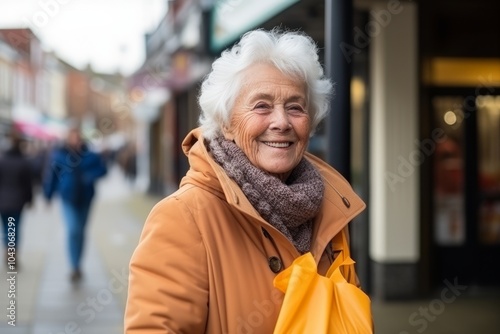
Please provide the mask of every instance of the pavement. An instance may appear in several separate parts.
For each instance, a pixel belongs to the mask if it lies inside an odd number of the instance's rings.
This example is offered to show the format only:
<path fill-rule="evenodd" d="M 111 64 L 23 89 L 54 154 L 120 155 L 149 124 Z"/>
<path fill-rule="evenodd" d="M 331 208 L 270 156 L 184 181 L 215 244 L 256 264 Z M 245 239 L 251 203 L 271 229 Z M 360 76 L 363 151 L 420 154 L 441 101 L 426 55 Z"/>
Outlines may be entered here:
<path fill-rule="evenodd" d="M 39 195 L 33 206 L 25 211 L 21 229 L 22 237 L 18 258 L 20 267 L 16 274 L 8 274 L 8 268 L 3 268 L 4 278 L 0 280 L 0 309 L 5 315 L 0 316 L 0 334 L 123 334 L 123 316 L 127 291 L 128 263 L 137 243 L 146 217 L 152 207 L 159 199 L 146 196 L 135 191 L 124 179 L 119 169 L 113 168 L 99 184 L 95 203 L 91 213 L 83 263 L 84 278 L 77 286 L 69 282 L 70 271 L 64 236 L 65 230 L 61 217 L 61 208 L 57 200 L 48 206 Z M 384 334 L 411 334 L 415 333 L 438 334 L 500 334 L 500 300 L 498 295 L 476 295 L 471 288 L 467 292 L 457 289 L 446 294 L 437 293 L 435 297 L 402 302 L 383 302 L 374 300 L 372 304 L 376 332 Z M 14 300 L 15 310 L 10 306 Z M 15 299 L 9 291 L 14 291 Z"/>
<path fill-rule="evenodd" d="M 128 263 L 139 238 L 146 215 L 158 199 L 138 194 L 124 179 L 119 169 L 113 168 L 98 185 L 96 198 L 91 211 L 82 266 L 83 280 L 78 284 L 72 284 L 69 279 L 70 269 L 66 251 L 65 232 L 60 204 L 56 198 L 49 206 L 39 194 L 32 207 L 23 212 L 21 231 L 21 243 L 17 258 L 19 269 L 16 274 L 8 274 L 8 270 L 2 268 L 6 278 L 14 277 L 15 289 L 11 289 L 10 282 L 5 279 L 0 280 L 0 309 L 5 314 L 0 317 L 0 334 L 7 334 L 114 334 L 123 333 L 123 315 L 127 293 Z M 16 308 L 12 310 L 7 309 L 14 300 Z M 9 297 L 9 290 L 14 291 L 15 297 Z"/>

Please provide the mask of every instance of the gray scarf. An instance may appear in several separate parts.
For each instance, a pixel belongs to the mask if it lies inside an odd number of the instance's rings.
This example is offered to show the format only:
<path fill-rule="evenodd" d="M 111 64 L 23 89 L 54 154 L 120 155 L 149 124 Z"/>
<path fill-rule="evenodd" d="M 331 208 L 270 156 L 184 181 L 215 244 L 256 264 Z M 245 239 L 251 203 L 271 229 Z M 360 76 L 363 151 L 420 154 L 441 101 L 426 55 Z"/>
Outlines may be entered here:
<path fill-rule="evenodd" d="M 263 218 L 282 233 L 292 242 L 299 252 L 304 253 L 310 251 L 311 243 L 313 218 L 317 215 L 323 199 L 324 187 L 323 181 L 319 173 L 310 162 L 303 158 L 289 176 L 285 184 L 279 179 L 254 166 L 243 152 L 234 142 L 219 137 L 209 142 L 209 148 L 215 160 L 240 187 L 250 202 Z"/>

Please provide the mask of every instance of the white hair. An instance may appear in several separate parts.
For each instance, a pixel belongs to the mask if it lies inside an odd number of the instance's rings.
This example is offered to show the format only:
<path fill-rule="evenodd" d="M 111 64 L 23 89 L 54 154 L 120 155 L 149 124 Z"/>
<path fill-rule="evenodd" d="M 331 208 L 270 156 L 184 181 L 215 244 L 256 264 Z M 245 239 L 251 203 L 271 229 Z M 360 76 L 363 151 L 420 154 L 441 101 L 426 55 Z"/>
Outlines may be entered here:
<path fill-rule="evenodd" d="M 229 125 L 231 110 L 241 88 L 241 73 L 250 66 L 257 63 L 268 63 L 273 65 L 284 74 L 303 80 L 308 88 L 307 95 L 311 120 L 311 135 L 313 134 L 317 126 L 327 114 L 330 97 L 332 93 L 332 83 L 324 77 L 323 69 L 318 59 L 318 49 L 312 38 L 300 32 L 282 32 L 277 29 L 266 31 L 259 29 L 246 33 L 236 45 L 224 51 L 220 57 L 214 61 L 211 71 L 202 83 L 199 98 L 199 103 L 201 110 L 199 121 L 204 137 L 209 140 L 222 135 L 222 128 Z"/>

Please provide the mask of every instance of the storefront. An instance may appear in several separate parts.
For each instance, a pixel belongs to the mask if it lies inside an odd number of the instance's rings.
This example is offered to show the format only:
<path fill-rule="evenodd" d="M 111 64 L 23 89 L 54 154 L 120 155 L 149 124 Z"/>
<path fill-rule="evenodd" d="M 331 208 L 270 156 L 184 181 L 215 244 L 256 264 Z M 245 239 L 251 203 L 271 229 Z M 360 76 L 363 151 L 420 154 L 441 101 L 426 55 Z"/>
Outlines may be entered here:
<path fill-rule="evenodd" d="M 442 138 L 436 143 L 429 169 L 431 184 L 425 191 L 432 200 L 427 203 L 431 211 L 429 236 L 433 254 L 430 267 L 434 268 L 431 278 L 434 284 L 457 277 L 465 284 L 483 287 L 498 285 L 500 281 L 500 269 L 497 264 L 500 253 L 500 59 L 455 58 L 433 59 L 429 70 L 427 94 L 427 108 L 429 120 L 428 130 L 435 131 L 439 129 L 442 133 Z"/>
<path fill-rule="evenodd" d="M 369 122 L 369 223 L 370 291 L 375 297 L 383 299 L 415 298 L 439 292 L 447 281 L 474 287 L 468 293 L 498 289 L 500 284 L 500 271 L 495 261 L 500 254 L 499 232 L 500 190 L 500 104 L 500 53 L 499 26 L 492 26 L 500 9 L 500 3 L 487 0 L 478 0 L 472 4 L 446 0 L 438 1 L 423 0 L 416 2 L 390 0 L 385 2 L 363 1 L 362 10 L 370 16 L 366 26 L 355 25 L 355 31 L 366 32 L 354 36 L 354 42 L 369 48 L 369 79 L 367 93 L 370 104 L 368 116 Z M 395 3 L 399 6 L 397 11 L 390 10 Z"/>
<path fill-rule="evenodd" d="M 176 190 L 182 177 L 188 171 L 187 160 L 180 145 L 188 132 L 197 126 L 198 110 L 197 102 L 198 84 L 204 75 L 209 71 L 211 60 L 204 47 L 202 15 L 201 9 L 195 1 L 182 0 L 169 4 L 169 9 L 159 26 L 146 37 L 146 60 L 142 67 L 128 79 L 132 97 L 136 91 L 140 97 L 134 104 L 134 114 L 138 122 L 138 186 L 143 190 L 156 195 L 167 196 Z"/>
<path fill-rule="evenodd" d="M 469 3 L 460 3 L 445 0 L 437 3 L 430 1 L 421 1 L 420 29 L 421 33 L 421 113 L 422 117 L 421 138 L 430 138 L 437 130 L 442 134 L 422 168 L 423 173 L 421 198 L 422 212 L 422 270 L 430 291 L 438 290 L 445 280 L 451 281 L 455 280 L 479 293 L 484 293 L 500 287 L 500 268 L 497 260 L 500 256 L 500 41 L 498 37 L 500 27 L 496 24 L 500 6 L 496 1 L 480 0 Z"/>

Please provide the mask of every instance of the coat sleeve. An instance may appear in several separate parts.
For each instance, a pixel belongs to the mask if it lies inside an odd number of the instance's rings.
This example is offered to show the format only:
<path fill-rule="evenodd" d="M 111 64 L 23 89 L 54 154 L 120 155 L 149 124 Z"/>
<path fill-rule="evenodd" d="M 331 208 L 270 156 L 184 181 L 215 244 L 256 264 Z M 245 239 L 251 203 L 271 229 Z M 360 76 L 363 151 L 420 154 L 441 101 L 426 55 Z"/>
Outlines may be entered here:
<path fill-rule="evenodd" d="M 208 309 L 208 276 L 206 252 L 199 230 L 185 203 L 173 196 L 162 201 L 154 207 L 147 219 L 138 246 L 133 255 L 130 263 L 129 286 L 125 317 L 125 333 L 131 334 L 136 333 L 205 333 L 206 320 Z"/>
<path fill-rule="evenodd" d="M 91 160 L 90 168 L 86 169 L 84 175 L 86 179 L 85 181 L 89 183 L 94 183 L 100 178 L 106 175 L 107 173 L 107 169 L 105 161 L 102 155 L 95 153 L 91 153 L 93 154 L 89 157 Z"/>

